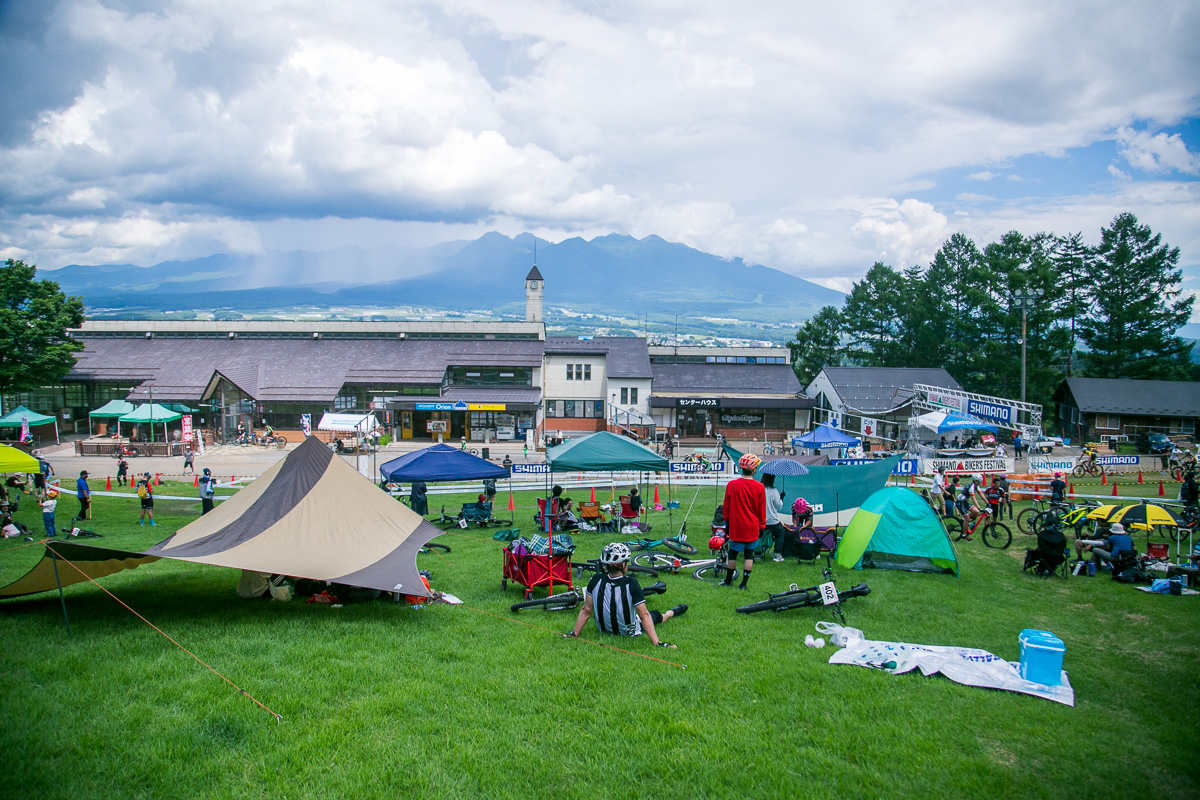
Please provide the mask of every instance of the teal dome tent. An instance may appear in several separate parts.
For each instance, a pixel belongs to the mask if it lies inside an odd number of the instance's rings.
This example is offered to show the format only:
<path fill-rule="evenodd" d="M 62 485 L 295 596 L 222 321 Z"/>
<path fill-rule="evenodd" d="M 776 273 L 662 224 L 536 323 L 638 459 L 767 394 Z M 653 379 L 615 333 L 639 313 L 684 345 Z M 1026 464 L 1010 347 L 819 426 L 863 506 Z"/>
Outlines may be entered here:
<path fill-rule="evenodd" d="M 937 515 L 919 495 L 907 488 L 889 487 L 875 492 L 862 504 L 846 528 L 837 549 L 836 558 L 839 565 L 849 568 L 869 567 L 924 572 L 948 572 L 959 575 L 957 560 L 946 529 Z"/>

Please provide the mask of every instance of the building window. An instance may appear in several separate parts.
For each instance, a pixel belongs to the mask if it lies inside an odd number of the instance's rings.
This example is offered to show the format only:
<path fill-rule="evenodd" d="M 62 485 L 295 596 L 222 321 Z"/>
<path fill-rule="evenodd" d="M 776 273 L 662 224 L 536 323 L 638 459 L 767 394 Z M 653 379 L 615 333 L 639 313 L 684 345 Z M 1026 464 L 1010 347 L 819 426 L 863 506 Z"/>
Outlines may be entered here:
<path fill-rule="evenodd" d="M 1120 429 L 1120 415 L 1114 414 L 1097 414 L 1095 418 L 1096 420 L 1096 427 L 1102 429 Z"/>
<path fill-rule="evenodd" d="M 591 364 L 583 364 L 584 373 L 583 380 L 587 381 L 591 380 Z"/>
<path fill-rule="evenodd" d="M 626 387 L 622 387 L 620 391 L 620 402 L 623 406 L 628 404 L 628 390 Z"/>
<path fill-rule="evenodd" d="M 574 380 L 574 364 L 566 364 L 566 380 L 570 381 Z"/>
<path fill-rule="evenodd" d="M 564 416 L 569 417 L 576 417 L 576 402 L 567 400 L 564 404 L 565 406 L 565 412 Z"/>
<path fill-rule="evenodd" d="M 638 404 L 638 387 L 631 387 L 629 390 L 629 400 L 630 404 Z"/>

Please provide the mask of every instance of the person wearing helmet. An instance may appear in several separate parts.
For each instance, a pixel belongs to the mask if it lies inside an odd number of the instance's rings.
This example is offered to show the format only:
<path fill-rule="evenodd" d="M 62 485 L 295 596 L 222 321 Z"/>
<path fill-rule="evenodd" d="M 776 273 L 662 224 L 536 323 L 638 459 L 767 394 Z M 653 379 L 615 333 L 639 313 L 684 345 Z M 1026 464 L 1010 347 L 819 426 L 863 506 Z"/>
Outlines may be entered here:
<path fill-rule="evenodd" d="M 142 479 L 136 483 L 136 490 L 141 504 L 139 525 L 144 525 L 148 517 L 151 526 L 156 526 L 154 515 L 153 483 L 151 474 L 147 471 Z"/>
<path fill-rule="evenodd" d="M 56 537 L 55 511 L 58 493 L 52 487 L 40 502 L 42 510 L 43 521 L 47 537 Z"/>
<path fill-rule="evenodd" d="M 987 513 L 988 508 L 986 499 L 984 495 L 984 484 L 982 475 L 977 473 L 971 476 L 971 481 L 963 490 L 963 505 L 965 509 L 965 514 L 962 523 L 962 532 L 958 538 L 971 542 L 971 537 L 966 532 L 978 516 Z"/>
<path fill-rule="evenodd" d="M 213 510 L 214 506 L 215 489 L 217 485 L 217 480 L 213 477 L 209 468 L 203 468 L 203 474 L 198 480 L 199 494 L 202 504 L 202 516 Z"/>
<path fill-rule="evenodd" d="M 745 590 L 753 567 L 753 554 L 758 540 L 766 524 L 766 502 L 764 486 L 752 478 L 762 460 L 752 453 L 741 456 L 738 463 L 742 477 L 733 480 L 727 485 L 722 507 L 730 541 L 726 575 L 720 586 L 730 586 L 735 572 L 737 555 L 741 552 L 743 560 L 742 580 L 738 587 Z"/>
<path fill-rule="evenodd" d="M 681 604 L 666 612 L 651 611 L 647 609 L 640 583 L 627 573 L 631 556 L 629 548 L 621 542 L 613 542 L 604 547 L 600 559 L 607 572 L 593 575 L 584 591 L 584 604 L 578 615 L 573 629 L 564 635 L 569 638 L 578 637 L 589 620 L 594 614 L 597 627 L 603 633 L 637 636 L 644 632 L 655 646 L 674 648 L 675 646 L 660 639 L 656 626 L 685 613 L 689 606 Z"/>
<path fill-rule="evenodd" d="M 1063 472 L 1055 472 L 1054 477 L 1050 484 L 1050 504 L 1065 505 L 1067 485 L 1063 478 Z"/>

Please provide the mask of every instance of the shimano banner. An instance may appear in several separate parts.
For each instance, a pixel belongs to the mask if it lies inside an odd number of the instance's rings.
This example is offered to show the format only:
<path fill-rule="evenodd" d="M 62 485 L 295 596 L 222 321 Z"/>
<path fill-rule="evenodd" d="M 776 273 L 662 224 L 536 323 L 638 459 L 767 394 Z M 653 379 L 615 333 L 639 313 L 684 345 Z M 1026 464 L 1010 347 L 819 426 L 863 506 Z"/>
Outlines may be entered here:
<path fill-rule="evenodd" d="M 544 463 L 522 464 L 513 463 L 510 469 L 512 474 L 542 474 L 549 473 L 550 469 L 549 465 Z"/>
<path fill-rule="evenodd" d="M 1028 468 L 1030 473 L 1040 473 L 1069 472 L 1073 470 L 1075 465 L 1075 457 L 1043 457 L 1031 456 L 1028 460 Z"/>
<path fill-rule="evenodd" d="M 908 476 L 920 474 L 920 468 L 918 459 L 900 459 L 890 474 L 898 476 Z M 838 465 L 856 465 L 873 464 L 878 463 L 879 459 L 864 459 L 831 459 L 831 464 Z"/>
<path fill-rule="evenodd" d="M 670 472 L 675 473 L 684 473 L 691 474 L 702 473 L 706 474 L 719 473 L 724 473 L 726 470 L 726 462 L 721 461 L 711 462 L 681 461 L 672 461 L 669 465 Z"/>
<path fill-rule="evenodd" d="M 967 413 L 980 419 L 1011 425 L 1015 420 L 1015 411 L 1014 406 L 977 400 L 969 400 Z"/>

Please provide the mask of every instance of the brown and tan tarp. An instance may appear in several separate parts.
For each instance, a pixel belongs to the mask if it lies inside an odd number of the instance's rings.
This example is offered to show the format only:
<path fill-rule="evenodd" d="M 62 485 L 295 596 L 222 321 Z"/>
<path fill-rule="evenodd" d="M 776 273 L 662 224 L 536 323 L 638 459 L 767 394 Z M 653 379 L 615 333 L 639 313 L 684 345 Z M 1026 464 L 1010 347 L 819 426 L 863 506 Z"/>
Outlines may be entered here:
<path fill-rule="evenodd" d="M 94 578 L 164 558 L 334 582 L 347 585 L 428 597 L 429 593 L 420 578 L 416 564 L 416 552 L 442 531 L 378 488 L 312 436 L 264 474 L 210 512 L 144 552 L 129 552 L 71 542 L 49 543 L 57 553 Z M 0 591 L 0 599 L 57 589 L 50 551 L 32 571 Z M 87 580 L 74 569 L 60 562 L 57 576 L 64 586 Z"/>

